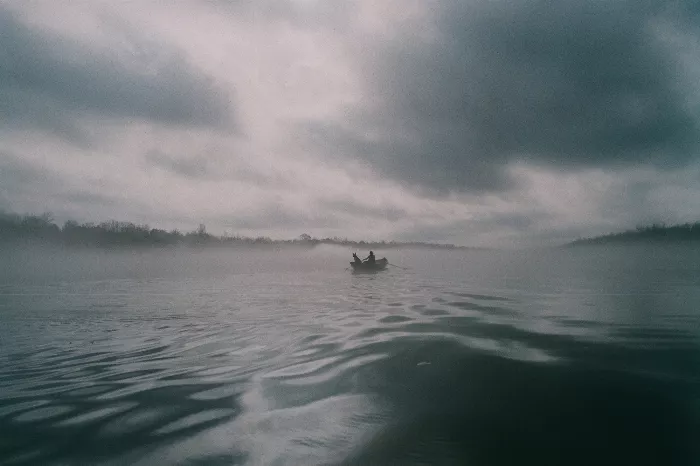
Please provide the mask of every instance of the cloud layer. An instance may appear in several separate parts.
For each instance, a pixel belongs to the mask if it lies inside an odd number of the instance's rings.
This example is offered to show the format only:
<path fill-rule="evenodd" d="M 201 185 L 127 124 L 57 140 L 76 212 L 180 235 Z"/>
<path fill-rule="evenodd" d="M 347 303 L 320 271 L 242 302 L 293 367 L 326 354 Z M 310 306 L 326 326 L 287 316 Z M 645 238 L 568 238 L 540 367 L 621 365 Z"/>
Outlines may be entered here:
<path fill-rule="evenodd" d="M 497 0 L 476 2 L 443 1 L 391 39 L 374 45 L 377 49 L 365 57 L 365 74 L 376 103 L 352 119 L 310 129 L 321 138 L 332 140 L 354 156 L 361 157 L 395 179 L 439 189 L 474 192 L 497 191 L 511 187 L 506 168 L 513 162 L 525 162 L 567 170 L 595 167 L 628 167 L 646 163 L 661 168 L 677 168 L 698 157 L 698 95 L 689 95 L 690 69 L 668 45 L 662 25 L 685 29 L 683 1 L 673 11 L 656 2 L 531 1 L 511 2 Z"/>
<path fill-rule="evenodd" d="M 293 0 L 269 2 L 184 0 L 167 6 L 149 2 L 136 6 L 110 2 L 7 2 L 0 10 L 0 208 L 22 212 L 52 211 L 56 217 L 95 222 L 112 218 L 187 230 L 203 222 L 213 231 L 289 238 L 302 233 L 356 238 L 430 240 L 479 245 L 549 244 L 653 221 L 696 221 L 700 215 L 699 111 L 700 107 L 700 13 L 694 2 L 614 1 L 486 1 L 340 0 L 334 3 Z"/>
<path fill-rule="evenodd" d="M 0 36 L 3 44 L 2 63 L 0 70 L 0 94 L 4 103 L 0 109 L 3 125 L 14 125 L 60 132 L 67 136 L 74 136 L 80 129 L 77 120 L 97 117 L 132 120 L 144 120 L 173 125 L 223 126 L 231 122 L 230 96 L 214 85 L 213 80 L 190 66 L 183 55 L 157 41 L 147 40 L 140 33 L 130 36 L 122 35 L 118 46 L 105 47 L 30 26 L 11 10 L 0 7 Z"/>

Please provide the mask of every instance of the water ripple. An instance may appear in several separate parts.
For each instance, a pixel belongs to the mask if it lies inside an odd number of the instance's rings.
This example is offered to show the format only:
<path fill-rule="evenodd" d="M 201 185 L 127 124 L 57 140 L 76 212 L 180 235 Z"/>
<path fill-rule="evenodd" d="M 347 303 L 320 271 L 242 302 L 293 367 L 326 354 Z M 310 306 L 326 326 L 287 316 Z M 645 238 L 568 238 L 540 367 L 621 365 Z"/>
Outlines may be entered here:
<path fill-rule="evenodd" d="M 290 264 L 287 272 L 231 273 L 152 280 L 119 279 L 20 285 L 0 284 L 0 463 L 24 465 L 57 464 L 238 464 L 242 465 L 415 464 L 595 464 L 686 464 L 700 432 L 700 320 L 692 298 L 700 295 L 694 288 L 663 287 L 628 284 L 629 290 L 610 287 L 611 275 L 602 281 L 599 270 L 581 275 L 539 276 L 533 283 L 507 280 L 484 266 L 483 274 L 467 273 L 462 263 L 447 276 L 443 267 L 453 256 L 443 258 L 430 273 L 420 271 L 429 257 L 416 260 L 413 271 L 390 270 L 380 275 L 352 275 L 333 270 L 298 272 Z M 605 451 L 604 459 L 588 451 Z"/>

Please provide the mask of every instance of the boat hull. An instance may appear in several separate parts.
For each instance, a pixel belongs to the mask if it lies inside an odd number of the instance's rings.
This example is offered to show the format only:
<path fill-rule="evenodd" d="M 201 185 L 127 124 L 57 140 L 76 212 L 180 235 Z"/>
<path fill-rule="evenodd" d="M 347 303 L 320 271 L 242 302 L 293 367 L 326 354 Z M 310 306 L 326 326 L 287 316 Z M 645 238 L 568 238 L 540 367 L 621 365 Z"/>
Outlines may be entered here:
<path fill-rule="evenodd" d="M 354 272 L 374 272 L 378 271 L 385 270 L 388 264 L 388 260 L 385 258 L 377 260 L 374 264 L 369 264 L 365 262 L 360 264 L 353 262 L 349 262 Z"/>

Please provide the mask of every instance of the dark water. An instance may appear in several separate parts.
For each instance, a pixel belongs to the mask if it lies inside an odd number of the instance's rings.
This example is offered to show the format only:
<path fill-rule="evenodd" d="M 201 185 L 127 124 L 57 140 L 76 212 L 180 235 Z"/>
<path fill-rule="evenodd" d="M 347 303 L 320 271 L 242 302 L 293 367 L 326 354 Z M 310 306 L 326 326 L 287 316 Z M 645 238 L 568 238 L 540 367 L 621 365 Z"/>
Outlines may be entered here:
<path fill-rule="evenodd" d="M 391 251 L 389 261 L 409 268 L 356 276 L 345 270 L 349 252 L 322 248 L 309 252 L 93 252 L 1 251 L 0 292 L 0 464 L 35 465 L 551 465 L 700 465 L 700 250 L 680 247 L 507 252 Z"/>

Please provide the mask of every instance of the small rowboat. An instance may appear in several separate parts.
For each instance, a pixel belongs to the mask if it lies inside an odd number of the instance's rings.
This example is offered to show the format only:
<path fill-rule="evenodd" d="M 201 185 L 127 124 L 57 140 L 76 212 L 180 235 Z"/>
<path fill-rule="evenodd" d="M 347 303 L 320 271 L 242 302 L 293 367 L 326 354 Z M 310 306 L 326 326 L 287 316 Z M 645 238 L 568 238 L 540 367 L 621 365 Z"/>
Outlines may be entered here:
<path fill-rule="evenodd" d="M 375 264 L 371 264 L 367 262 L 359 263 L 353 262 L 349 262 L 354 272 L 371 272 L 378 271 L 386 269 L 389 261 L 385 258 L 375 260 Z"/>

